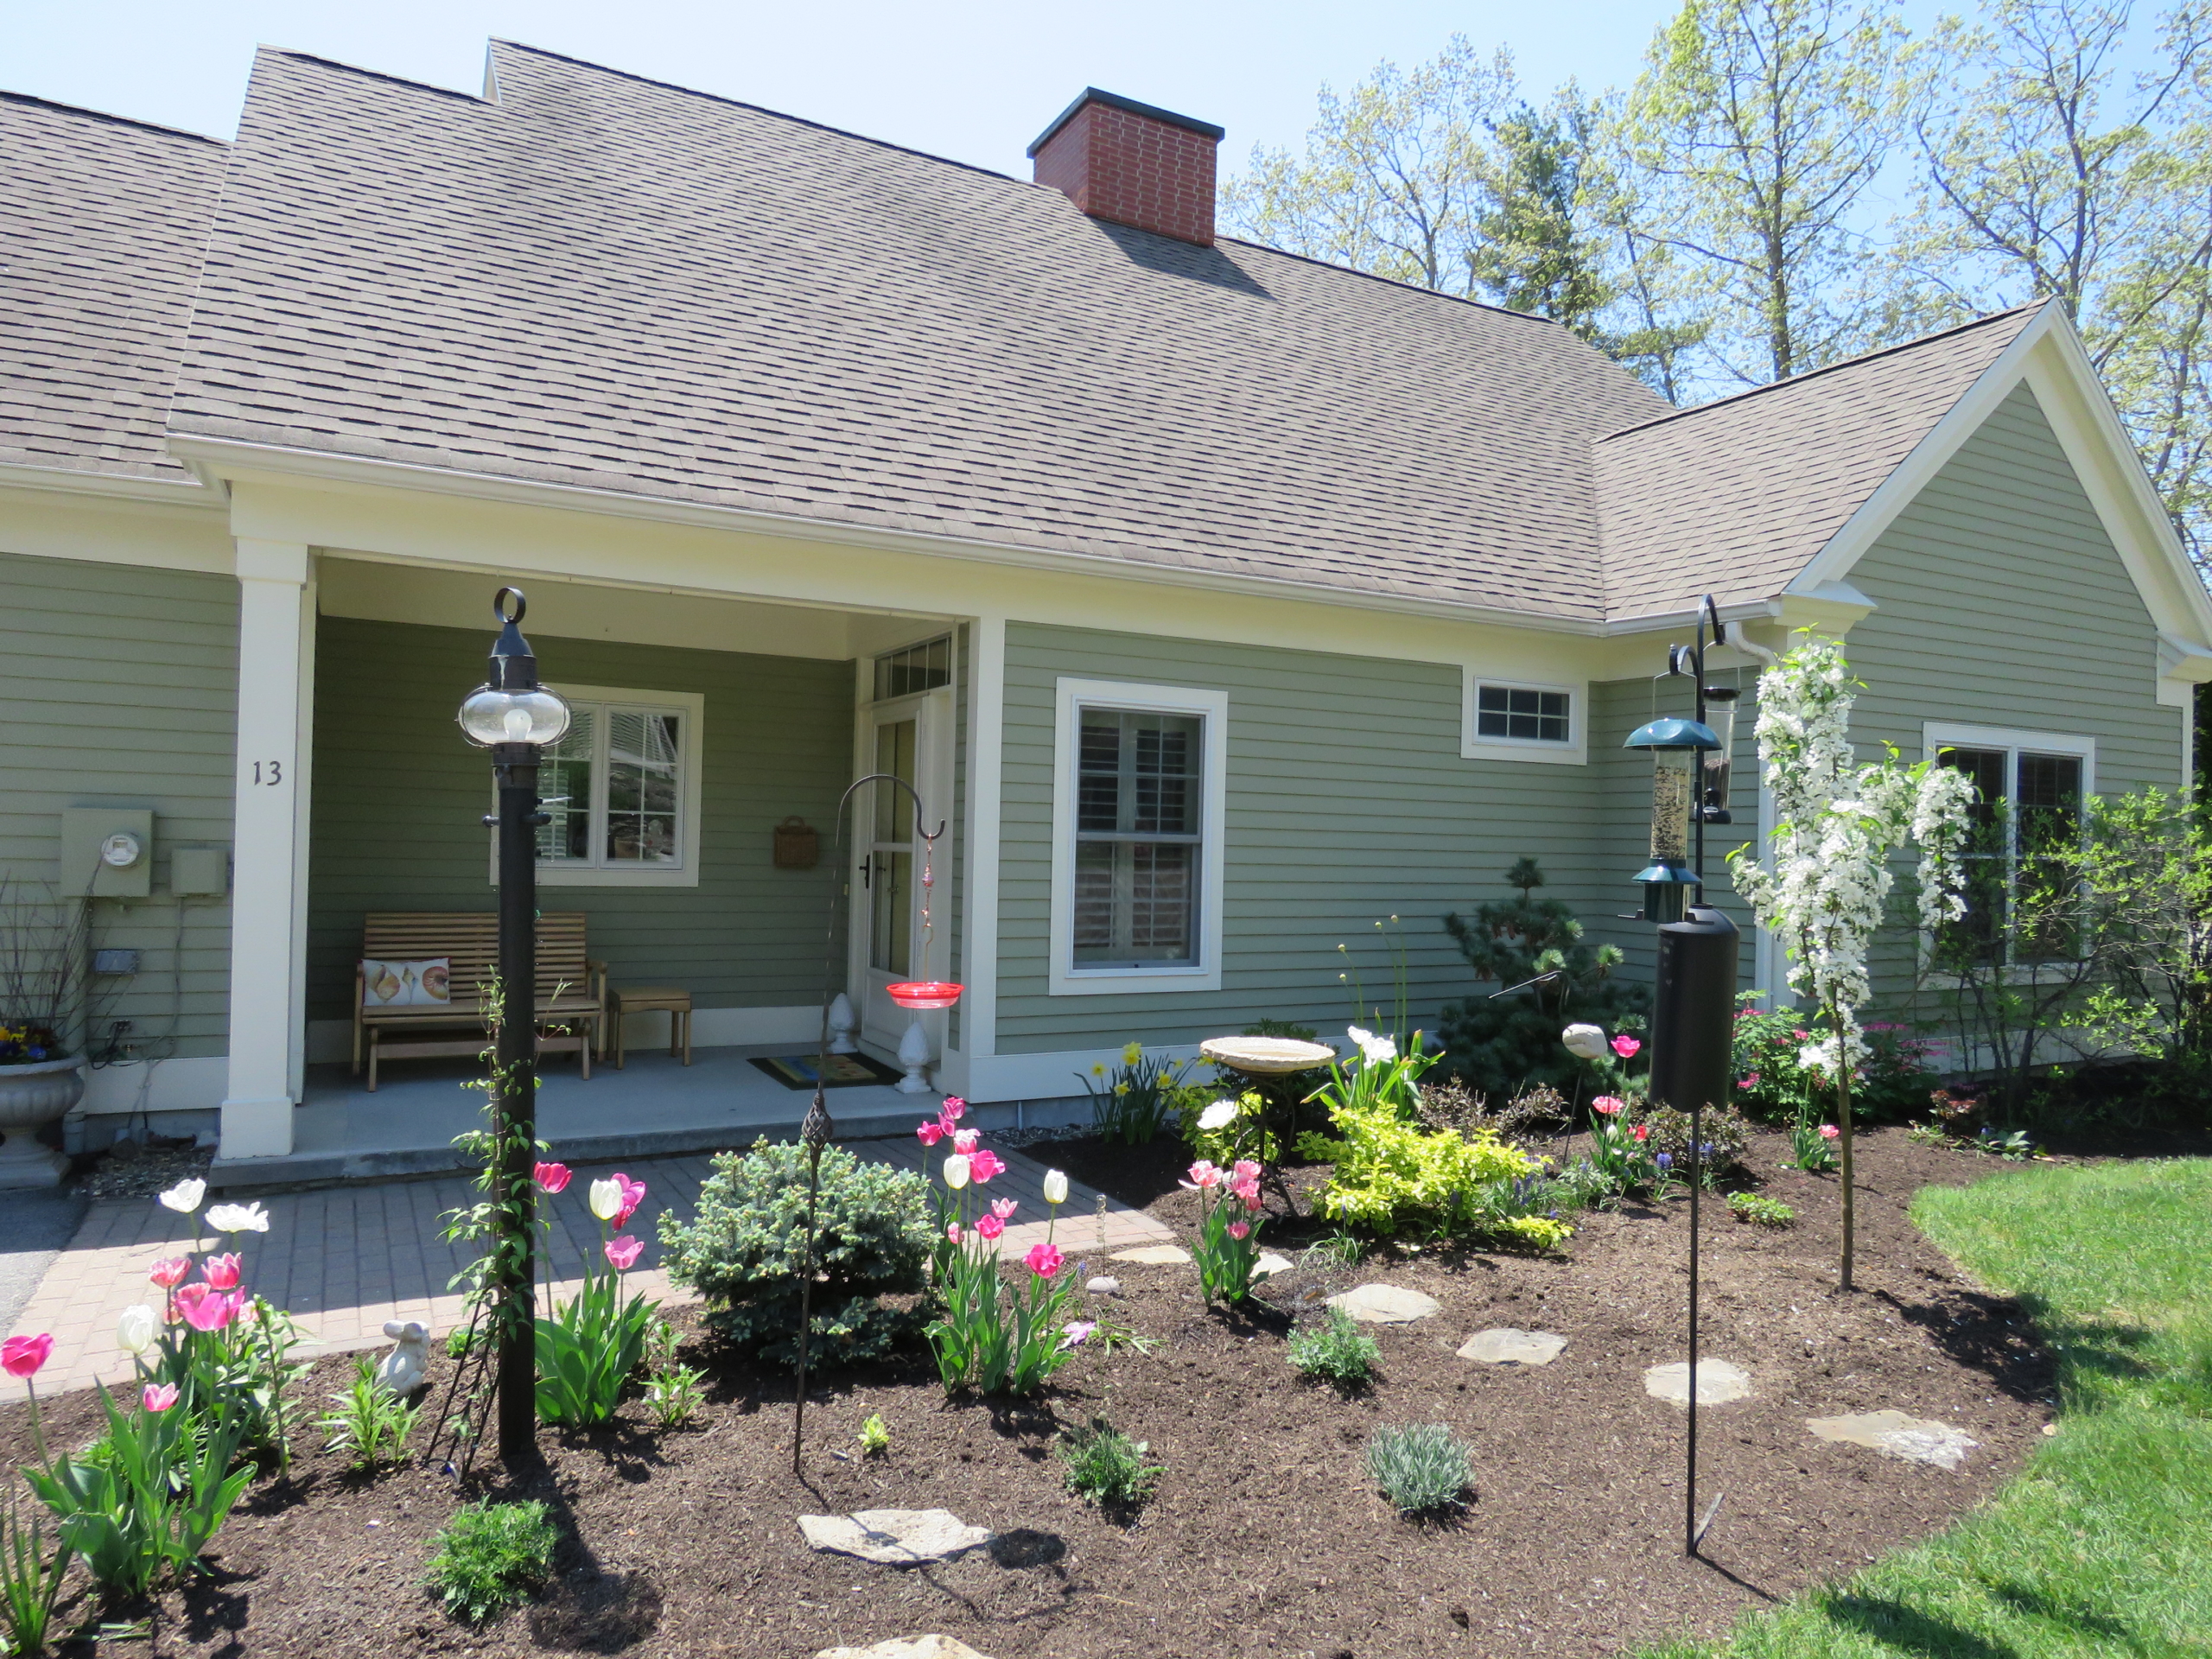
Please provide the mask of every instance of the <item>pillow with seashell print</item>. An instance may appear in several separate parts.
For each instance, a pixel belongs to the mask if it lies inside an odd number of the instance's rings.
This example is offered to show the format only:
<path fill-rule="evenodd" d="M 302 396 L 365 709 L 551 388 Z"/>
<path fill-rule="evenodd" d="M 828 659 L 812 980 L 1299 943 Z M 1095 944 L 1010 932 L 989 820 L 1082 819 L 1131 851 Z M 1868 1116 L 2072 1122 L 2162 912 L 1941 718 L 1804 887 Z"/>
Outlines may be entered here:
<path fill-rule="evenodd" d="M 408 961 L 362 960 L 361 966 L 364 1007 L 380 1007 L 444 1005 L 449 1002 L 450 958 L 442 957 Z"/>

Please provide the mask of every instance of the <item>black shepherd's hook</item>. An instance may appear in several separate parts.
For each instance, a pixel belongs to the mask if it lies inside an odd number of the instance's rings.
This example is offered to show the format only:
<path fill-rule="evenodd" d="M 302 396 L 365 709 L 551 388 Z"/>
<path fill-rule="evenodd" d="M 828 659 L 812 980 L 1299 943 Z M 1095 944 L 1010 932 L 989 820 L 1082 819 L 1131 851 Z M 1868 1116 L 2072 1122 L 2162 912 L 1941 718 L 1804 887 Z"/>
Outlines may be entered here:
<path fill-rule="evenodd" d="M 814 1275 L 812 1258 L 821 1155 L 835 1131 L 826 1103 L 826 1075 L 829 1063 L 830 1011 L 836 992 L 836 936 L 839 883 L 832 883 L 825 945 L 825 987 L 817 1059 L 817 1087 L 799 1133 L 809 1159 L 808 1204 L 804 1233 L 792 1452 L 794 1474 L 800 1474 L 804 1410 L 810 1330 L 810 1292 Z M 924 810 L 921 798 L 911 782 L 893 773 L 875 772 L 859 778 L 844 791 L 836 810 L 836 834 L 833 847 L 834 868 L 842 870 L 847 812 L 854 793 L 865 785 L 887 781 L 904 789 L 914 803 L 917 830 L 921 829 Z M 935 841 L 943 836 L 947 823 L 942 820 L 934 832 L 924 830 L 926 864 L 932 856 Z"/>

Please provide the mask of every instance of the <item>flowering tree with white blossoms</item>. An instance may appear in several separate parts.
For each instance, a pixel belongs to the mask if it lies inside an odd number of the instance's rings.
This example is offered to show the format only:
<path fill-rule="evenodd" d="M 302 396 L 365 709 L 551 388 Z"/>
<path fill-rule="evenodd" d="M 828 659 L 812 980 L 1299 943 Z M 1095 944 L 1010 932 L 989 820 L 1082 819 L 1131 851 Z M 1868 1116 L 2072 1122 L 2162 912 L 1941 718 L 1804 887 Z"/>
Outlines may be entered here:
<path fill-rule="evenodd" d="M 1801 1051 L 1800 1063 L 1835 1081 L 1842 1184 L 1841 1289 L 1852 1290 L 1854 1231 L 1851 1082 L 1853 1071 L 1869 1053 L 1857 1015 L 1872 996 L 1866 956 L 1893 885 L 1891 855 L 1909 839 L 1919 847 L 1918 920 L 1930 932 L 1964 914 L 1960 854 L 1968 831 L 1973 785 L 1963 772 L 1928 761 L 1906 766 L 1892 745 L 1884 760 L 1859 766 L 1848 739 L 1848 716 L 1858 689 L 1838 640 L 1810 637 L 1760 675 L 1756 738 L 1774 810 L 1770 867 L 1748 845 L 1729 855 L 1734 884 L 1762 925 L 1783 941 L 1789 957 L 1789 984 L 1827 1016 L 1827 1027 Z"/>

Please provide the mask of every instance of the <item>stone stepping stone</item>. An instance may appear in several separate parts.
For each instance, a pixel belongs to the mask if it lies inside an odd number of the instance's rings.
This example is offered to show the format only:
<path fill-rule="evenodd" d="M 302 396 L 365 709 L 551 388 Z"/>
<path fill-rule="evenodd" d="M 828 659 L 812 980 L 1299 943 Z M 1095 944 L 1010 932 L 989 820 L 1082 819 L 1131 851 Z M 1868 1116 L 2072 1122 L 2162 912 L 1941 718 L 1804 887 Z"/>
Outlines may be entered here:
<path fill-rule="evenodd" d="M 1422 1293 L 1382 1283 L 1370 1283 L 1327 1298 L 1327 1306 L 1341 1308 L 1357 1321 L 1389 1325 L 1410 1323 L 1440 1313 L 1440 1303 Z"/>
<path fill-rule="evenodd" d="M 867 1510 L 841 1516 L 808 1515 L 798 1518 L 809 1546 L 818 1552 L 842 1554 L 886 1566 L 914 1566 L 949 1559 L 988 1544 L 993 1535 L 984 1529 L 965 1525 L 950 1510 Z"/>
<path fill-rule="evenodd" d="M 1822 1440 L 1857 1445 L 1889 1456 L 1955 1471 L 1978 1444 L 1961 1430 L 1938 1421 L 1917 1419 L 1894 1409 L 1806 1421 L 1808 1430 Z"/>
<path fill-rule="evenodd" d="M 1697 1396 L 1699 1405 L 1708 1406 L 1727 1403 L 1751 1396 L 1752 1378 L 1750 1371 L 1722 1360 L 1700 1360 L 1698 1366 Z M 1689 1402 L 1688 1367 L 1685 1361 L 1650 1367 L 1643 1374 L 1647 1395 L 1687 1408 Z"/>
<path fill-rule="evenodd" d="M 1087 1281 L 1084 1288 L 1087 1294 L 1107 1295 L 1116 1295 L 1120 1293 L 1121 1286 L 1118 1279 L 1109 1275 L 1098 1275 Z"/>
<path fill-rule="evenodd" d="M 1491 1364 L 1543 1366 L 1556 1359 L 1567 1344 L 1567 1338 L 1555 1333 L 1523 1331 L 1508 1326 L 1476 1332 L 1457 1351 L 1458 1357 Z"/>
<path fill-rule="evenodd" d="M 976 1650 L 957 1639 L 935 1634 L 881 1641 L 865 1648 L 844 1646 L 820 1650 L 814 1659 L 987 1659 Z"/>
<path fill-rule="evenodd" d="M 1145 1265 L 1178 1265 L 1189 1263 L 1192 1259 L 1186 1250 L 1176 1244 L 1160 1244 L 1138 1248 L 1113 1253 L 1111 1260 Z"/>
<path fill-rule="evenodd" d="M 1294 1264 L 1289 1259 L 1272 1251 L 1262 1251 L 1257 1258 L 1254 1271 L 1255 1278 L 1266 1278 L 1291 1269 Z"/>

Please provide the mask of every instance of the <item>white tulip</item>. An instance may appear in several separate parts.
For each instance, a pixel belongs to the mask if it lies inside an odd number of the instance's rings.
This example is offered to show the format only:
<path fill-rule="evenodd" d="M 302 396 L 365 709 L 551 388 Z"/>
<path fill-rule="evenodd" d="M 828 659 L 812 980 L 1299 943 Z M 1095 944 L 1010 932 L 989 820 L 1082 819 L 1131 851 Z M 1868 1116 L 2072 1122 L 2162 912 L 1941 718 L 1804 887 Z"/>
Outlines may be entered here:
<path fill-rule="evenodd" d="M 1065 1172 L 1055 1169 L 1047 1172 L 1043 1180 L 1043 1193 L 1047 1203 L 1055 1205 L 1066 1202 L 1069 1195 L 1069 1179 Z"/>
<path fill-rule="evenodd" d="M 209 1225 L 219 1233 L 236 1233 L 251 1231 L 264 1233 L 269 1230 L 270 1218 L 257 1202 L 246 1205 L 220 1205 L 209 1207 L 206 1218 Z"/>
<path fill-rule="evenodd" d="M 620 1183 L 610 1179 L 593 1181 L 589 1190 L 589 1206 L 594 1216 L 603 1221 L 613 1221 L 622 1211 L 624 1195 Z"/>
<path fill-rule="evenodd" d="M 119 1318 L 116 1338 L 118 1348 L 135 1356 L 143 1354 L 154 1345 L 161 1327 L 160 1318 L 151 1306 L 141 1303 L 126 1307 Z"/>
<path fill-rule="evenodd" d="M 1236 1102 L 1223 1098 L 1205 1108 L 1198 1119 L 1198 1128 L 1203 1131 L 1216 1131 L 1226 1127 L 1236 1119 L 1239 1109 Z"/>
<path fill-rule="evenodd" d="M 943 1166 L 943 1178 L 947 1186 L 956 1191 L 964 1187 L 970 1179 L 970 1165 L 969 1157 L 965 1154 L 955 1154 L 946 1159 Z"/>
<path fill-rule="evenodd" d="M 1561 1043 L 1573 1055 L 1596 1062 L 1605 1058 L 1609 1051 L 1606 1035 L 1600 1027 L 1592 1024 L 1578 1023 L 1569 1025 L 1561 1033 Z"/>
<path fill-rule="evenodd" d="M 190 1214 L 197 1210 L 205 1194 L 207 1184 L 203 1179 L 188 1179 L 158 1195 L 158 1203 L 179 1213 Z"/>

